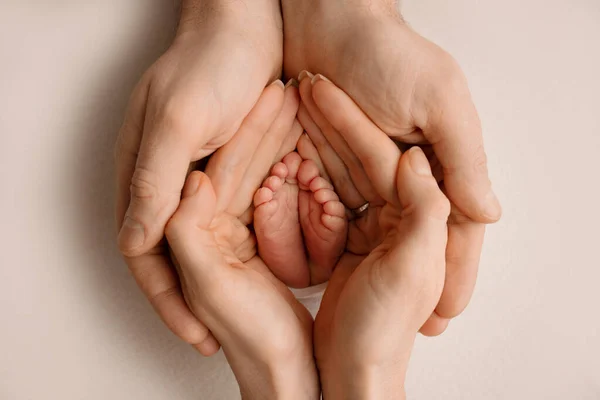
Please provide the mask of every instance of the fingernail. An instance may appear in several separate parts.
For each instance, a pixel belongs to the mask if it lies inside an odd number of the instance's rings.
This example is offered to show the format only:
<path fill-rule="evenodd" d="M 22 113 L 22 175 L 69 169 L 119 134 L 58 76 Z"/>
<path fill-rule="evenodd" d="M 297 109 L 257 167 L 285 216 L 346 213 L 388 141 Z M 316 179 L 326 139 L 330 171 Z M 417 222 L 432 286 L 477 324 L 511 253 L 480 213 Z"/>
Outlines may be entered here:
<path fill-rule="evenodd" d="M 297 88 L 299 87 L 299 84 L 297 80 L 293 78 L 292 78 L 286 83 L 285 88 L 288 88 L 289 86 L 293 86 Z"/>
<path fill-rule="evenodd" d="M 323 80 L 323 81 L 332 82 L 324 76 L 320 74 L 318 74 L 311 78 L 311 84 L 313 85 L 317 82 Z"/>
<path fill-rule="evenodd" d="M 413 146 L 408 152 L 410 165 L 414 172 L 419 175 L 424 176 L 432 176 L 431 167 L 424 153 L 418 146 Z"/>
<path fill-rule="evenodd" d="M 274 81 L 269 85 L 275 85 L 280 86 L 283 90 L 285 87 L 283 83 L 280 79 L 278 79 Z"/>
<path fill-rule="evenodd" d="M 312 79 L 314 76 L 314 75 L 306 70 L 302 70 L 304 71 L 301 71 L 298 77 L 298 81 L 302 81 L 304 78 L 309 77 L 312 81 Z"/>
<path fill-rule="evenodd" d="M 145 234 L 144 227 L 138 222 L 127 216 L 125 219 L 122 227 L 119 234 L 119 243 L 121 249 L 128 249 L 133 250 L 143 245 L 145 240 Z"/>
<path fill-rule="evenodd" d="M 502 214 L 502 209 L 499 200 L 491 188 L 486 196 L 485 203 L 485 217 L 491 220 L 495 221 L 499 220 Z"/>

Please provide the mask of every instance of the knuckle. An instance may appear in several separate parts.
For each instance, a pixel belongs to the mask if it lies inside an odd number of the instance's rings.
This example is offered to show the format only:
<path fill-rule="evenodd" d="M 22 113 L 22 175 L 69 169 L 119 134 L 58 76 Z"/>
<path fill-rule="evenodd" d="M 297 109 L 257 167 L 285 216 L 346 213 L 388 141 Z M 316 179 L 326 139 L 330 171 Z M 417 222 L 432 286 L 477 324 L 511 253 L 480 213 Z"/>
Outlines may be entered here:
<path fill-rule="evenodd" d="M 165 234 L 168 239 L 175 240 L 181 237 L 185 237 L 188 236 L 184 234 L 189 228 L 190 223 L 188 219 L 182 218 L 177 212 L 168 221 L 165 227 Z"/>
<path fill-rule="evenodd" d="M 135 170 L 131 180 L 130 190 L 132 199 L 145 200 L 149 200 L 157 198 L 159 193 L 158 186 L 158 181 L 156 174 L 147 169 L 138 166 Z"/>
<path fill-rule="evenodd" d="M 184 341 L 190 344 L 197 344 L 203 341 L 208 335 L 208 329 L 201 325 L 199 326 L 197 320 L 189 320 L 185 323 L 171 320 L 167 318 L 165 322 L 169 329 Z M 149 297 L 150 304 L 157 310 L 161 310 L 163 304 L 172 302 L 182 294 L 177 287 L 172 287 L 166 290 Z"/>
<path fill-rule="evenodd" d="M 155 123 L 162 128 L 168 130 L 170 135 L 174 135 L 183 140 L 188 138 L 192 134 L 198 132 L 195 128 L 198 118 L 194 101 L 188 101 L 185 97 L 179 96 L 171 96 L 157 109 Z"/>
<path fill-rule="evenodd" d="M 438 72 L 442 80 L 441 82 L 446 90 L 461 90 L 465 86 L 466 80 L 461 68 L 455 58 L 447 52 L 441 51 L 438 55 Z"/>
<path fill-rule="evenodd" d="M 448 53 L 442 50 L 436 56 L 436 68 L 429 77 L 433 85 L 431 85 L 432 91 L 429 98 L 436 104 L 443 104 L 449 107 L 453 107 L 457 99 L 461 99 L 465 97 L 470 97 L 466 78 L 461 68 L 455 59 Z"/>
<path fill-rule="evenodd" d="M 451 210 L 451 206 L 450 202 L 446 196 L 442 192 L 438 190 L 436 194 L 430 198 L 430 199 L 425 205 L 425 210 L 426 214 L 432 217 L 446 221 L 450 214 Z"/>
<path fill-rule="evenodd" d="M 476 174 L 481 174 L 488 175 L 487 161 L 487 157 L 482 142 L 476 146 L 474 150 L 473 161 L 473 169 Z"/>

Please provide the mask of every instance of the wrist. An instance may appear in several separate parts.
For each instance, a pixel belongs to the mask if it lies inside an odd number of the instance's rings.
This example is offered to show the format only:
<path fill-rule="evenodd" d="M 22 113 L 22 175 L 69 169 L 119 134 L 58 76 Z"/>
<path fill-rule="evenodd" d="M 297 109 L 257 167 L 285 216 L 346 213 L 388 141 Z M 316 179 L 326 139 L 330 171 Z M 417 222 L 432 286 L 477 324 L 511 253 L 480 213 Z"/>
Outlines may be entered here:
<path fill-rule="evenodd" d="M 323 390 L 323 399 L 329 400 L 406 400 L 404 382 L 405 384 L 405 369 L 401 366 L 392 365 L 386 366 L 362 366 L 355 368 L 342 364 L 340 368 L 333 370 L 329 374 L 325 371 L 321 371 L 321 379 Z"/>
<path fill-rule="evenodd" d="M 287 356 L 265 359 L 263 354 L 246 353 L 240 348 L 230 351 L 224 347 L 224 351 L 238 383 L 243 400 L 265 399 L 300 400 L 318 400 L 320 395 L 320 389 L 317 368 L 311 351 L 303 351 L 299 354 L 288 353 Z"/>
<path fill-rule="evenodd" d="M 233 370 L 239 385 L 241 397 L 244 400 L 264 399 L 275 400 L 318 400 L 320 395 L 320 389 L 316 369 L 313 364 L 304 368 L 292 365 L 288 360 L 281 362 L 279 366 L 253 366 L 244 368 L 244 372 L 237 369 Z"/>
<path fill-rule="evenodd" d="M 222 38 L 226 37 L 230 39 L 234 48 L 227 49 L 232 52 L 241 47 L 245 49 L 252 49 L 255 54 L 254 61 L 258 61 L 268 77 L 265 81 L 265 85 L 274 79 L 280 77 L 283 60 L 283 34 L 280 4 L 278 0 L 182 0 L 180 15 L 175 41 L 186 42 L 209 41 L 216 37 Z"/>
<path fill-rule="evenodd" d="M 330 15 L 339 17 L 340 12 L 362 14 L 368 13 L 373 14 L 383 13 L 388 14 L 393 13 L 397 14 L 399 13 L 397 0 L 281 0 L 281 4 L 284 17 L 284 20 L 292 22 L 300 16 L 305 17 L 307 12 L 316 15 L 323 16 Z"/>
<path fill-rule="evenodd" d="M 243 23 L 244 27 L 251 26 L 262 26 L 267 28 L 276 27 L 281 31 L 281 17 L 280 2 L 277 0 L 253 0 L 249 1 L 239 0 L 182 0 L 180 7 L 180 19 L 179 28 L 190 29 L 200 26 L 207 22 L 217 20 L 230 21 L 238 23 Z"/>
<path fill-rule="evenodd" d="M 404 335 L 397 330 L 391 342 L 381 338 L 377 340 L 368 339 L 364 342 L 354 342 L 343 345 L 344 341 L 343 337 L 335 336 L 337 341 L 324 353 L 317 353 L 317 362 L 324 400 L 405 400 L 404 383 L 416 334 Z"/>

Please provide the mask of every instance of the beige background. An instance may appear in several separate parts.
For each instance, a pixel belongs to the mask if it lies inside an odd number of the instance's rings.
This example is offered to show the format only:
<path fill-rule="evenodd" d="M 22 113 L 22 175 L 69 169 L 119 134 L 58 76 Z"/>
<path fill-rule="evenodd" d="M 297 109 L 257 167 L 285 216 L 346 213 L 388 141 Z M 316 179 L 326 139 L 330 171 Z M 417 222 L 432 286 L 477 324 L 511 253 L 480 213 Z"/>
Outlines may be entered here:
<path fill-rule="evenodd" d="M 94 399 L 236 399 L 238 391 L 221 354 L 205 360 L 177 340 L 161 324 L 135 286 L 116 250 L 112 214 L 113 184 L 112 147 L 129 93 L 140 74 L 168 45 L 175 21 L 171 0 L 9 1 L 0 0 L 0 287 L 0 400 Z M 477 400 L 484 399 L 600 399 L 600 198 L 598 158 L 600 144 L 600 0 L 504 0 L 404 0 L 404 15 L 416 29 L 453 53 L 465 69 L 484 124 L 492 178 L 505 206 L 504 220 L 488 230 L 477 289 L 470 307 L 440 339 L 418 339 L 408 379 L 408 393 L 415 399 Z"/>

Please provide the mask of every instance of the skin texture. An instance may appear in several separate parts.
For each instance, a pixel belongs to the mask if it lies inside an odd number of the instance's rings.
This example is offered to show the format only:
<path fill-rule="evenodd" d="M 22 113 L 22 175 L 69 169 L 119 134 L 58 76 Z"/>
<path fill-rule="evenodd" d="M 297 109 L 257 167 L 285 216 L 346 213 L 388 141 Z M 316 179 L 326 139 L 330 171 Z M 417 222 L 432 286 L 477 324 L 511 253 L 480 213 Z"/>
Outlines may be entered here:
<path fill-rule="evenodd" d="M 444 285 L 446 261 L 445 252 L 448 237 L 447 222 L 450 211 L 450 203 L 437 184 L 426 156 L 418 146 L 402 154 L 397 145 L 371 121 L 345 93 L 330 83 L 322 80 L 318 86 L 321 101 L 317 109 L 325 119 L 331 123 L 332 131 L 347 144 L 346 155 L 356 158 L 362 166 L 362 172 L 354 171 L 357 176 L 365 175 L 371 183 L 371 192 L 362 192 L 373 202 L 365 214 L 351 221 L 346 249 L 331 278 L 315 321 L 314 331 L 315 351 L 325 399 L 341 399 L 404 398 L 404 379 L 415 337 L 438 303 Z M 301 153 L 317 155 L 315 162 L 326 166 L 332 162 L 319 157 L 313 142 L 305 137 Z M 328 173 L 334 182 L 339 178 L 333 170 Z"/>
<path fill-rule="evenodd" d="M 230 140 L 257 101 L 266 85 L 280 75 L 282 52 L 281 16 L 278 2 L 264 0 L 242 8 L 239 1 L 184 1 L 180 25 L 174 42 L 161 58 L 144 74 L 134 91 L 116 144 L 117 194 L 116 218 L 119 229 L 119 247 L 136 281 L 167 326 L 177 335 L 207 355 L 215 351 L 213 345 L 202 346 L 202 341 L 211 340 L 207 327 L 191 313 L 181 294 L 178 279 L 163 241 L 165 225 L 177 208 L 189 164 L 213 152 Z"/>
<path fill-rule="evenodd" d="M 280 155 L 289 151 L 289 137 L 298 140 L 296 130 L 281 130 L 286 126 L 294 126 L 294 116 L 299 104 L 297 89 L 289 87 L 283 97 L 280 84 L 269 86 L 234 138 L 210 159 L 204 173 L 192 172 L 184 188 L 180 205 L 166 227 L 166 235 L 177 266 L 185 299 L 193 313 L 209 327 L 216 342 L 220 343 L 240 385 L 243 398 L 317 399 L 320 393 L 319 378 L 325 399 L 404 398 L 404 378 L 415 336 L 438 302 L 444 282 L 445 254 L 450 203 L 439 188 L 426 157 L 417 146 L 402 155 L 396 145 L 366 117 L 347 95 L 330 83 L 325 82 L 320 85 L 329 107 L 319 108 L 336 127 L 350 119 L 354 123 L 341 133 L 353 153 L 364 166 L 364 172 L 370 180 L 380 205 L 370 207 L 365 215 L 353 220 L 344 252 L 332 275 L 315 322 L 286 286 L 274 276 L 256 252 L 255 239 L 246 226 L 252 221 L 251 199 L 274 160 L 265 159 L 264 154 Z M 306 135 L 298 143 L 315 168 L 326 164 Z M 366 241 L 372 248 L 354 246 L 370 236 L 378 237 L 379 241 Z M 396 169 L 390 174 L 380 172 Z"/>
<path fill-rule="evenodd" d="M 275 275 L 288 286 L 301 288 L 322 283 L 328 280 L 345 247 L 347 232 L 346 210 L 329 182 L 319 175 L 319 169 L 312 160 L 304 160 L 295 152 L 291 152 L 272 168 L 271 174 L 256 193 L 254 199 L 255 210 L 254 217 L 254 226 L 257 238 L 259 254 Z"/>
<path fill-rule="evenodd" d="M 284 20 L 284 71 L 286 76 L 297 76 L 303 70 L 322 74 L 344 90 L 379 128 L 397 141 L 409 144 L 426 144 L 430 146 L 429 153 L 435 156 L 434 164 L 439 164 L 439 175 L 443 180 L 443 188 L 453 205 L 449 225 L 450 235 L 446 259 L 448 265 L 444 291 L 433 319 L 449 319 L 458 315 L 468 304 L 475 284 L 485 225 L 498 220 L 502 210 L 492 190 L 488 175 L 479 119 L 471 98 L 465 77 L 454 59 L 439 47 L 420 36 L 404 23 L 393 2 L 387 1 L 355 0 L 349 2 L 340 0 L 284 0 L 282 4 Z M 344 157 L 343 149 L 331 141 L 324 126 L 313 119 L 347 167 L 336 172 L 342 185 L 349 181 L 353 163 Z M 347 207 L 357 207 L 369 200 L 351 188 L 341 187 L 334 182 L 334 186 Z M 367 183 L 353 175 L 354 183 L 364 191 Z M 444 329 L 426 329 L 427 334 L 440 334 Z M 303 103 L 311 102 L 304 93 L 301 86 Z"/>
<path fill-rule="evenodd" d="M 298 105 L 297 88 L 289 87 L 284 98 L 283 85 L 271 85 L 265 91 L 234 137 L 211 158 L 204 172 L 194 171 L 188 178 L 177 210 L 166 226 L 166 236 L 176 261 L 184 297 L 194 315 L 205 323 L 220 344 L 237 378 L 243 398 L 317 399 L 320 392 L 312 345 L 312 319 L 309 313 L 295 298 L 288 288 L 273 276 L 256 252 L 256 241 L 247 226 L 252 197 L 274 162 L 275 155 L 286 147 L 287 137 L 297 135 L 291 130 Z M 265 159 L 264 154 L 272 154 L 271 159 Z"/>
<path fill-rule="evenodd" d="M 164 239 L 165 226 L 178 208 L 189 164 L 230 143 L 257 103 L 265 86 L 280 74 L 282 62 L 286 76 L 296 76 L 303 68 L 324 74 L 348 94 L 354 108 L 335 103 L 322 77 L 304 74 L 300 87 L 303 104 L 298 111 L 298 119 L 309 135 L 301 137 L 297 148 L 303 158 L 313 160 L 323 177 L 329 177 L 346 208 L 356 208 L 368 201 L 371 205 L 366 215 L 349 223 L 347 252 L 360 258 L 386 243 L 390 230 L 381 226 L 380 216 L 391 200 L 390 178 L 400 172 L 398 164 L 384 163 L 376 155 L 365 156 L 348 138 L 361 121 L 373 125 L 361 134 L 370 140 L 382 132 L 402 143 L 424 145 L 442 189 L 451 202 L 442 295 L 421 332 L 431 335 L 442 333 L 450 319 L 462 312 L 473 292 L 486 222 L 495 222 L 502 213 L 488 178 L 480 124 L 463 74 L 451 56 L 410 29 L 394 9 L 392 2 L 359 0 L 283 0 L 284 33 L 278 1 L 184 1 L 180 28 L 172 46 L 143 76 L 133 94 L 115 149 L 118 187 L 116 218 L 120 229 L 119 246 L 135 278 L 161 318 L 172 331 L 207 356 L 218 350 L 220 340 L 202 320 L 211 314 L 188 308 L 182 292 L 186 287 L 185 278 L 177 275 Z M 213 216 L 230 215 L 229 223 L 204 226 L 204 230 L 220 227 L 236 260 L 226 260 L 230 267 L 252 252 L 246 226 L 253 218 L 249 208 L 253 195 L 274 161 L 293 149 L 302 127 L 290 117 L 272 123 L 282 125 L 273 131 L 285 134 L 278 147 L 259 146 L 254 157 L 267 165 L 260 173 L 240 180 L 242 187 L 236 187 L 226 173 L 215 177 L 207 168 L 208 181 L 201 177 L 203 195 L 217 199 Z M 181 222 L 170 231 L 171 240 L 181 239 Z M 361 259 L 342 258 L 349 266 L 338 270 L 352 270 Z M 287 94 L 282 107 L 294 108 Z M 341 313 L 336 306 L 330 306 L 334 315 Z M 262 129 L 256 120 L 252 129 Z"/>

